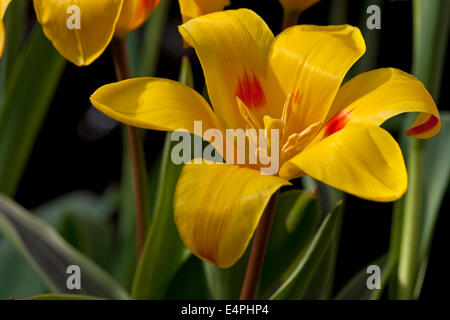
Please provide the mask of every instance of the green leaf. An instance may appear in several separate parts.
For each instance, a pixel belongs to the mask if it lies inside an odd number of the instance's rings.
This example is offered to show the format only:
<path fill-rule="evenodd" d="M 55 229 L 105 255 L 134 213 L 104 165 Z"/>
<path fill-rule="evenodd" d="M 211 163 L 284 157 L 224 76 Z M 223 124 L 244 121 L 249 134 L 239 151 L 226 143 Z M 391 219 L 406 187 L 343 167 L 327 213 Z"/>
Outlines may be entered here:
<path fill-rule="evenodd" d="M 88 192 L 82 191 L 78 191 L 70 193 L 55 199 L 36 208 L 33 211 L 36 216 L 48 223 L 56 229 L 60 230 L 64 224 L 64 221 L 70 217 L 75 217 L 83 220 L 90 224 L 104 226 L 108 221 L 117 209 L 118 197 L 118 190 L 114 187 L 109 187 L 101 197 Z M 22 298 L 37 295 L 47 292 L 45 286 L 36 273 L 27 262 L 23 256 L 19 253 L 4 239 L 0 239 L 0 299 L 7 299 L 10 297 Z M 94 254 L 97 260 L 99 256 L 104 256 L 104 251 L 103 253 L 96 250 Z M 98 247 L 96 243 L 96 239 L 92 239 L 93 241 L 92 247 Z M 9 276 L 12 274 L 16 275 L 13 277 Z M 93 231 L 94 236 L 97 233 Z"/>
<path fill-rule="evenodd" d="M 248 246 L 246 251 L 242 257 L 232 267 L 227 269 L 219 268 L 207 262 L 202 261 L 203 265 L 203 270 L 205 275 L 208 288 L 212 299 L 218 300 L 231 299 L 235 300 L 239 298 L 247 267 L 252 245 L 251 242 Z"/>
<path fill-rule="evenodd" d="M 435 227 L 443 199 L 450 181 L 450 146 L 449 142 L 450 138 L 450 112 L 442 112 L 441 117 L 442 125 L 440 133 L 436 136 L 428 140 L 425 149 L 425 157 L 424 172 L 426 172 L 424 179 L 423 202 L 423 208 L 421 211 L 421 230 L 419 246 L 418 266 L 414 297 L 418 299 L 423 283 L 426 269 Z"/>
<path fill-rule="evenodd" d="M 47 224 L 38 218 L 34 216 L 5 196 L 0 195 L 0 230 L 6 239 L 23 255 L 50 290 L 52 293 L 71 293 L 66 286 L 67 275 L 66 271 L 68 266 L 73 265 L 77 265 L 81 268 L 82 274 L 82 288 L 78 293 L 114 299 L 128 299 L 130 295 L 121 287 L 104 271 L 93 262 L 77 251 L 72 247 L 53 229 Z"/>
<path fill-rule="evenodd" d="M 44 284 L 39 278 L 36 273 L 20 254 L 4 239 L 0 239 L 0 300 L 8 299 L 12 297 L 17 298 L 23 298 L 28 296 L 40 294 L 46 292 Z"/>
<path fill-rule="evenodd" d="M 24 300 L 52 300 L 50 301 L 59 300 L 104 300 L 104 299 L 97 297 L 85 295 L 67 294 L 58 294 L 60 295 L 52 294 L 42 294 L 44 295 L 39 295 L 33 296 L 23 299 Z"/>
<path fill-rule="evenodd" d="M 367 268 L 369 265 L 364 268 L 352 277 L 350 281 L 343 287 L 337 295 L 335 299 L 340 300 L 377 300 L 380 298 L 387 283 L 390 275 L 393 269 L 392 267 L 392 263 L 389 262 L 387 255 L 384 255 L 371 263 L 370 265 L 376 265 L 380 267 L 381 271 L 381 288 L 377 289 L 371 290 L 367 288 L 367 280 L 369 276 L 367 273 Z"/>
<path fill-rule="evenodd" d="M 203 261 L 193 255 L 191 255 L 183 265 L 179 269 L 175 276 L 174 276 L 168 289 L 163 299 L 176 300 L 190 299 L 199 300 L 211 299 L 211 297 L 206 280 L 202 265 Z"/>
<path fill-rule="evenodd" d="M 173 144 L 168 133 L 166 140 L 163 153 L 162 165 L 158 182 L 156 201 L 154 205 L 153 216 L 151 224 L 141 256 L 133 283 L 132 296 L 137 299 L 157 299 L 162 297 L 176 271 L 187 258 L 190 255 L 179 237 L 173 216 L 173 197 L 177 181 L 181 172 L 182 166 L 173 164 L 170 157 Z"/>
<path fill-rule="evenodd" d="M 180 238 L 174 221 L 173 210 L 173 199 L 177 182 L 183 166 L 174 164 L 171 159 L 171 153 L 172 147 L 177 143 L 171 141 L 171 133 L 167 133 L 162 156 L 160 174 L 156 188 L 156 193 L 151 224 L 146 239 L 133 282 L 132 294 L 135 299 L 158 299 L 163 297 L 172 279 L 175 275 L 178 269 L 187 259 L 191 253 L 184 245 Z M 182 61 L 179 78 L 179 81 L 192 87 L 194 86 L 191 66 L 188 58 L 184 57 Z"/>
<path fill-rule="evenodd" d="M 331 243 L 342 214 L 342 201 L 340 201 L 334 209 L 325 219 L 309 245 L 305 253 L 300 255 L 297 260 L 293 265 L 292 270 L 286 280 L 275 292 L 270 298 L 275 300 L 288 299 L 301 299 L 314 273 L 317 269 Z"/>
<path fill-rule="evenodd" d="M 157 65 L 159 58 L 162 37 L 166 24 L 172 0 L 163 0 L 152 14 L 145 25 L 143 32 L 142 46 L 140 49 L 139 62 L 139 76 L 154 76 L 156 73 Z"/>
<path fill-rule="evenodd" d="M 267 297 L 273 288 L 280 285 L 284 279 L 280 276 L 286 272 L 289 267 L 301 253 L 306 251 L 307 245 L 311 240 L 318 225 L 320 217 L 320 211 L 317 196 L 314 192 L 293 190 L 282 193 L 279 198 L 263 267 L 260 285 L 261 297 Z"/>
<path fill-rule="evenodd" d="M 3 55 L 0 60 L 0 106 L 5 94 L 5 84 L 7 79 L 11 72 L 11 71 L 15 64 L 16 59 L 19 55 L 24 38 L 26 29 L 26 10 L 27 0 L 14 0 L 9 6 L 4 18 L 5 29 L 6 33 L 6 40 Z"/>
<path fill-rule="evenodd" d="M 36 27 L 27 46 L 19 56 L 6 82 L 5 97 L 1 100 L 0 111 L 0 178 L 0 192 L 10 195 L 14 195 L 36 137 L 47 111 L 65 65 L 65 61 L 56 51 L 51 44 L 45 37 L 40 27 Z"/>

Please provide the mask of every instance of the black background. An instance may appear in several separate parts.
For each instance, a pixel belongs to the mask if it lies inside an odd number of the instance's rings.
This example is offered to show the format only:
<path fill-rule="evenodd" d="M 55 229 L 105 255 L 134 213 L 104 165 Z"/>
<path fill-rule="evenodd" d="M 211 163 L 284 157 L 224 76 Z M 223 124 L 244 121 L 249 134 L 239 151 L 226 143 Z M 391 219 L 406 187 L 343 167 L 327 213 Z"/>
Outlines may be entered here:
<path fill-rule="evenodd" d="M 32 153 L 16 198 L 18 202 L 26 207 L 31 208 L 71 191 L 82 189 L 100 193 L 111 183 L 119 183 L 121 170 L 122 148 L 122 134 L 119 126 L 98 113 L 90 107 L 89 96 L 100 86 L 115 81 L 111 56 L 108 50 L 94 63 L 88 67 L 81 68 L 68 64 Z M 388 250 L 389 244 L 392 204 L 385 204 L 366 201 L 349 196 L 346 207 L 338 259 L 335 285 L 336 289 L 341 288 L 353 274 Z M 382 13 L 382 22 L 380 52 L 378 67 L 394 67 L 410 72 L 411 66 L 412 30 L 412 6 L 410 1 L 385 1 Z M 427 274 L 421 298 L 427 299 L 444 298 L 448 268 L 446 264 L 447 248 L 449 234 L 446 229 L 449 224 L 449 203 L 447 195 L 438 221 Z M 181 38 L 176 30 L 180 20 L 177 1 L 173 1 L 170 17 L 165 31 L 157 76 L 176 79 L 183 50 Z M 233 0 L 233 7 L 246 7 L 252 9 L 262 16 L 276 35 L 280 31 L 282 10 L 277 0 L 251 1 Z M 300 23 L 324 25 L 328 24 L 329 10 L 329 1 L 324 0 L 303 13 Z M 149 132 L 146 147 L 148 159 L 152 159 L 160 151 L 164 134 L 159 132 Z M 362 11 L 361 1 L 354 0 L 349 2 L 348 24 L 358 25 Z M 449 74 L 444 71 L 444 79 L 441 92 L 439 106 L 441 110 L 449 109 L 450 99 L 448 90 Z M 192 52 L 187 53 L 193 58 L 197 87 L 203 88 L 201 69 Z M 98 123 L 108 128 L 98 129 Z M 34 18 L 32 12 L 30 8 L 30 18 Z"/>

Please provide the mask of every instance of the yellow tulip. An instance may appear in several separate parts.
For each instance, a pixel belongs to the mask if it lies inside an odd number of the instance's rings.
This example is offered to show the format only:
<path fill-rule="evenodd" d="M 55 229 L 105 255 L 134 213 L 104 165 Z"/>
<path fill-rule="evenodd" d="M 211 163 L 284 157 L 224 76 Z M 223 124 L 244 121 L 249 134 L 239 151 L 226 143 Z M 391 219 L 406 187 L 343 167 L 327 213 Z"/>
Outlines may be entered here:
<path fill-rule="evenodd" d="M 122 37 L 141 25 L 147 18 L 160 1 L 158 0 L 63 0 L 33 0 L 37 19 L 42 26 L 45 34 L 51 41 L 60 54 L 73 63 L 79 66 L 85 66 L 90 64 L 100 56 L 109 44 L 114 35 Z"/>
<path fill-rule="evenodd" d="M 234 264 L 244 252 L 272 195 L 281 187 L 290 184 L 289 180 L 306 174 L 334 187 L 359 197 L 376 201 L 393 201 L 400 198 L 407 188 L 407 173 L 399 145 L 389 133 L 379 126 L 386 120 L 403 112 L 420 112 L 418 118 L 407 134 L 419 138 L 429 138 L 440 130 L 439 114 L 433 99 L 420 81 L 408 74 L 396 69 L 380 69 L 361 74 L 340 87 L 344 77 L 350 68 L 365 52 L 365 42 L 358 28 L 347 25 L 337 26 L 300 25 L 288 29 L 275 37 L 262 19 L 251 10 L 242 9 L 219 12 L 193 19 L 179 27 L 184 40 L 194 47 L 203 68 L 213 111 L 203 97 L 187 86 L 170 80 L 153 78 L 139 78 L 106 85 L 97 90 L 90 98 L 94 106 L 107 115 L 126 124 L 148 129 L 173 131 L 182 128 L 194 134 L 194 121 L 202 121 L 204 131 L 214 127 L 223 132 L 227 128 L 280 128 L 280 169 L 275 175 L 261 175 L 259 170 L 263 165 L 201 164 L 192 163 L 185 165 L 177 185 L 174 201 L 175 220 L 181 237 L 187 246 L 195 255 L 220 267 L 228 267 Z"/>
<path fill-rule="evenodd" d="M 288 10 L 293 10 L 304 11 L 321 0 L 279 0 L 283 7 Z"/>
<path fill-rule="evenodd" d="M 182 17 L 183 23 L 185 23 L 190 20 L 201 16 L 207 14 L 223 10 L 225 7 L 230 5 L 230 0 L 178 0 Z"/>
<path fill-rule="evenodd" d="M 123 6 L 121 14 L 116 26 L 115 35 L 119 37 L 124 37 L 130 32 L 136 29 L 144 23 L 150 15 L 155 9 L 159 5 L 160 0 L 125 0 Z"/>
<path fill-rule="evenodd" d="M 12 0 L 0 0 L 0 59 L 3 53 L 5 40 L 5 31 L 3 21 L 4 16 L 6 12 L 8 6 Z"/>

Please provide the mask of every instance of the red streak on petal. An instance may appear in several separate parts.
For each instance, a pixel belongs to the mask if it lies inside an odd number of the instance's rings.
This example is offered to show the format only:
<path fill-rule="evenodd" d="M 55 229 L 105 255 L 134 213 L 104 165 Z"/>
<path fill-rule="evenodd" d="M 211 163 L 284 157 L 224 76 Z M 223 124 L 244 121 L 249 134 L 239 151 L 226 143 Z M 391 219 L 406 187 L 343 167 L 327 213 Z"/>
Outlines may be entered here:
<path fill-rule="evenodd" d="M 244 76 L 239 80 L 235 95 L 241 99 L 245 104 L 245 105 L 251 109 L 258 109 L 266 103 L 266 98 L 263 90 L 259 80 L 255 75 L 250 76 L 245 72 Z"/>
<path fill-rule="evenodd" d="M 146 19 L 144 18 L 155 9 L 158 4 L 159 4 L 160 0 L 141 0 L 137 9 L 134 15 L 134 21 L 138 21 L 142 19 Z"/>
<path fill-rule="evenodd" d="M 300 98 L 300 94 L 299 89 L 297 89 L 294 96 L 293 100 L 294 104 L 297 104 L 299 102 Z"/>
<path fill-rule="evenodd" d="M 406 131 L 406 134 L 410 136 L 420 134 L 430 130 L 435 127 L 438 123 L 439 122 L 438 118 L 433 115 L 431 115 L 429 119 L 425 122 L 422 124 L 412 128 Z"/>
<path fill-rule="evenodd" d="M 325 137 L 337 132 L 343 129 L 347 123 L 349 119 L 349 114 L 354 110 L 348 110 L 344 109 L 341 111 L 332 118 L 327 124 L 325 128 Z"/>

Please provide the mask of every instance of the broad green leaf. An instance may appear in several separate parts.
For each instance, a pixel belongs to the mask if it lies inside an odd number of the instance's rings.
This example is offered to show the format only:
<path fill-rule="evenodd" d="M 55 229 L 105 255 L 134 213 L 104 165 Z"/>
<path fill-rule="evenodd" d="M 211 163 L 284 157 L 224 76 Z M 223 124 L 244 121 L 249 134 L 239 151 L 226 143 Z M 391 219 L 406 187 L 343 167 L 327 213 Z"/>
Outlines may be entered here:
<path fill-rule="evenodd" d="M 172 148 L 175 143 L 171 141 L 171 133 L 167 133 L 162 156 L 160 173 L 156 188 L 156 192 L 151 223 L 146 239 L 133 282 L 132 293 L 133 298 L 140 299 L 158 299 L 163 297 L 169 285 L 171 280 L 176 273 L 178 269 L 186 260 L 190 256 L 190 252 L 184 245 L 180 238 L 174 221 L 173 210 L 173 198 L 177 182 L 183 166 L 174 164 L 171 159 L 171 152 Z M 179 78 L 180 82 L 184 83 L 192 87 L 194 86 L 191 66 L 188 58 L 183 58 Z"/>
<path fill-rule="evenodd" d="M 305 253 L 300 255 L 297 260 L 293 265 L 292 270 L 286 280 L 275 292 L 270 298 L 274 300 L 289 299 L 301 299 L 314 273 L 317 269 L 331 243 L 342 213 L 342 201 L 340 201 L 331 213 L 325 218 L 308 247 Z"/>
<path fill-rule="evenodd" d="M 30 42 L 19 56 L 6 82 L 4 99 L 1 99 L 0 116 L 0 192 L 10 195 L 14 195 L 20 180 L 36 137 L 47 111 L 65 65 L 65 61 L 56 51 L 43 34 L 41 27 L 37 26 L 32 33 Z"/>
<path fill-rule="evenodd" d="M 293 190 L 281 193 L 278 201 L 266 255 L 264 262 L 260 284 L 261 297 L 267 297 L 273 288 L 280 285 L 284 279 L 281 276 L 301 253 L 305 251 L 318 225 L 320 217 L 320 212 L 316 193 L 308 191 Z"/>
<path fill-rule="evenodd" d="M 111 258 L 114 252 L 114 232 L 112 224 L 109 222 L 98 223 L 90 219 L 71 214 L 65 218 L 59 231 L 60 235 L 70 244 L 79 251 L 103 268 L 108 271 L 113 261 Z"/>
<path fill-rule="evenodd" d="M 225 269 L 217 267 L 209 263 L 202 261 L 204 273 L 206 277 L 207 286 L 212 298 L 216 300 L 232 299 L 234 300 L 239 299 L 249 259 L 252 244 L 251 242 L 248 246 L 246 251 L 242 257 L 230 268 Z"/>
<path fill-rule="evenodd" d="M 326 300 L 330 299 L 332 294 L 334 282 L 336 264 L 339 246 L 342 221 L 339 221 L 332 242 L 325 255 L 313 276 L 304 294 L 303 299 L 310 300 Z"/>
<path fill-rule="evenodd" d="M 40 294 L 46 292 L 45 287 L 43 283 L 32 268 L 18 252 L 4 239 L 0 239 L 0 300 L 5 300 L 12 297 L 17 298 L 23 298 L 28 296 Z"/>
<path fill-rule="evenodd" d="M 193 255 L 191 255 L 179 269 L 173 278 L 169 287 L 163 299 L 176 300 L 182 300 L 189 299 L 200 300 L 211 299 L 202 265 L 203 261 Z"/>
<path fill-rule="evenodd" d="M 441 204 L 448 187 L 450 179 L 450 112 L 442 112 L 441 115 L 442 126 L 439 134 L 428 141 L 425 148 L 425 159 L 424 170 L 426 173 L 424 177 L 424 181 L 423 208 L 421 212 L 421 228 L 419 252 L 419 262 L 415 293 L 415 298 L 419 297 L 423 282 L 436 223 L 440 210 Z"/>
<path fill-rule="evenodd" d="M 68 290 L 66 284 L 68 274 L 66 272 L 68 266 L 73 265 L 78 265 L 82 272 L 82 288 L 78 293 L 114 299 L 126 299 L 130 298 L 126 291 L 119 285 L 104 271 L 93 262 L 77 251 L 72 247 L 52 228 L 46 223 L 34 216 L 5 196 L 0 195 L 0 231 L 3 235 L 26 259 L 47 286 L 52 293 L 73 293 Z"/>
<path fill-rule="evenodd" d="M 421 252 L 422 217 L 425 209 L 424 196 L 425 189 L 424 179 L 427 175 L 424 158 L 427 140 L 409 139 L 407 141 L 407 154 L 406 159 L 409 182 L 408 189 L 405 195 L 404 208 L 401 225 L 401 240 L 397 266 L 395 271 L 397 280 L 395 287 L 396 299 L 412 299 L 418 296 L 421 285 L 418 285 L 417 276 L 422 277 L 425 273 L 420 256 Z M 422 0 L 413 0 L 413 37 L 413 75 L 422 81 L 433 97 L 438 103 L 441 86 L 450 29 L 450 2 L 445 0 L 426 1 Z M 416 115 L 410 114 L 405 121 L 406 126 Z"/>
<path fill-rule="evenodd" d="M 180 238 L 173 217 L 173 197 L 177 180 L 181 172 L 182 166 L 173 164 L 170 157 L 173 144 L 170 139 L 170 133 L 166 138 L 163 154 L 162 165 L 158 182 L 156 201 L 154 205 L 153 216 L 151 224 L 139 262 L 133 284 L 132 294 L 135 299 L 157 299 L 162 297 L 176 271 L 187 258 L 189 255 Z"/>
<path fill-rule="evenodd" d="M 111 217 L 113 213 L 117 210 L 118 196 L 117 188 L 110 186 L 101 197 L 88 192 L 80 191 L 73 192 L 57 198 L 34 209 L 33 211 L 36 216 L 48 223 L 57 230 L 61 230 L 65 220 L 71 217 L 81 218 L 89 223 L 104 226 Z M 0 299 L 7 299 L 10 297 L 23 298 L 48 292 L 43 283 L 24 257 L 19 253 L 4 239 L 0 239 Z M 96 239 L 92 239 L 94 247 L 97 247 Z M 96 251 L 99 255 L 103 257 L 104 253 Z M 12 274 L 16 275 L 13 277 L 9 276 Z"/>
<path fill-rule="evenodd" d="M 26 25 L 26 10 L 27 0 L 16 0 L 11 2 L 5 15 L 4 21 L 6 33 L 6 41 L 3 55 L 0 60 L 0 106 L 5 94 L 5 86 L 6 80 L 15 64 L 16 59 L 20 52 L 24 40 Z"/>
<path fill-rule="evenodd" d="M 33 296 L 23 299 L 24 300 L 48 300 L 52 301 L 59 300 L 103 300 L 105 299 L 97 297 L 84 295 L 66 294 L 58 294 L 60 295 L 52 294 L 42 294 L 44 295 L 39 295 Z"/>
<path fill-rule="evenodd" d="M 163 33 L 165 28 L 172 0 L 163 0 L 150 17 L 145 26 L 143 31 L 142 46 L 140 49 L 138 58 L 139 66 L 139 76 L 154 76 L 156 73 Z"/>
<path fill-rule="evenodd" d="M 309 300 L 318 299 L 329 299 L 331 296 L 333 288 L 336 263 L 340 237 L 341 223 L 337 227 L 336 232 L 331 244 L 313 277 L 305 293 L 304 298 Z M 337 202 L 345 199 L 345 194 L 341 191 L 327 185 L 308 176 L 302 177 L 302 183 L 306 189 L 312 191 L 316 190 L 319 195 L 319 199 L 321 215 L 321 219 L 324 219 L 329 212 L 335 207 Z"/>
<path fill-rule="evenodd" d="M 380 267 L 381 273 L 380 285 L 380 289 L 376 289 L 370 290 L 367 286 L 367 279 L 371 275 L 367 273 L 367 266 L 360 271 L 352 277 L 350 281 L 343 287 L 337 295 L 335 299 L 338 300 L 377 300 L 380 298 L 387 283 L 390 275 L 393 269 L 391 264 L 388 259 L 387 255 L 384 255 L 371 263 L 370 265 L 375 265 Z"/>

